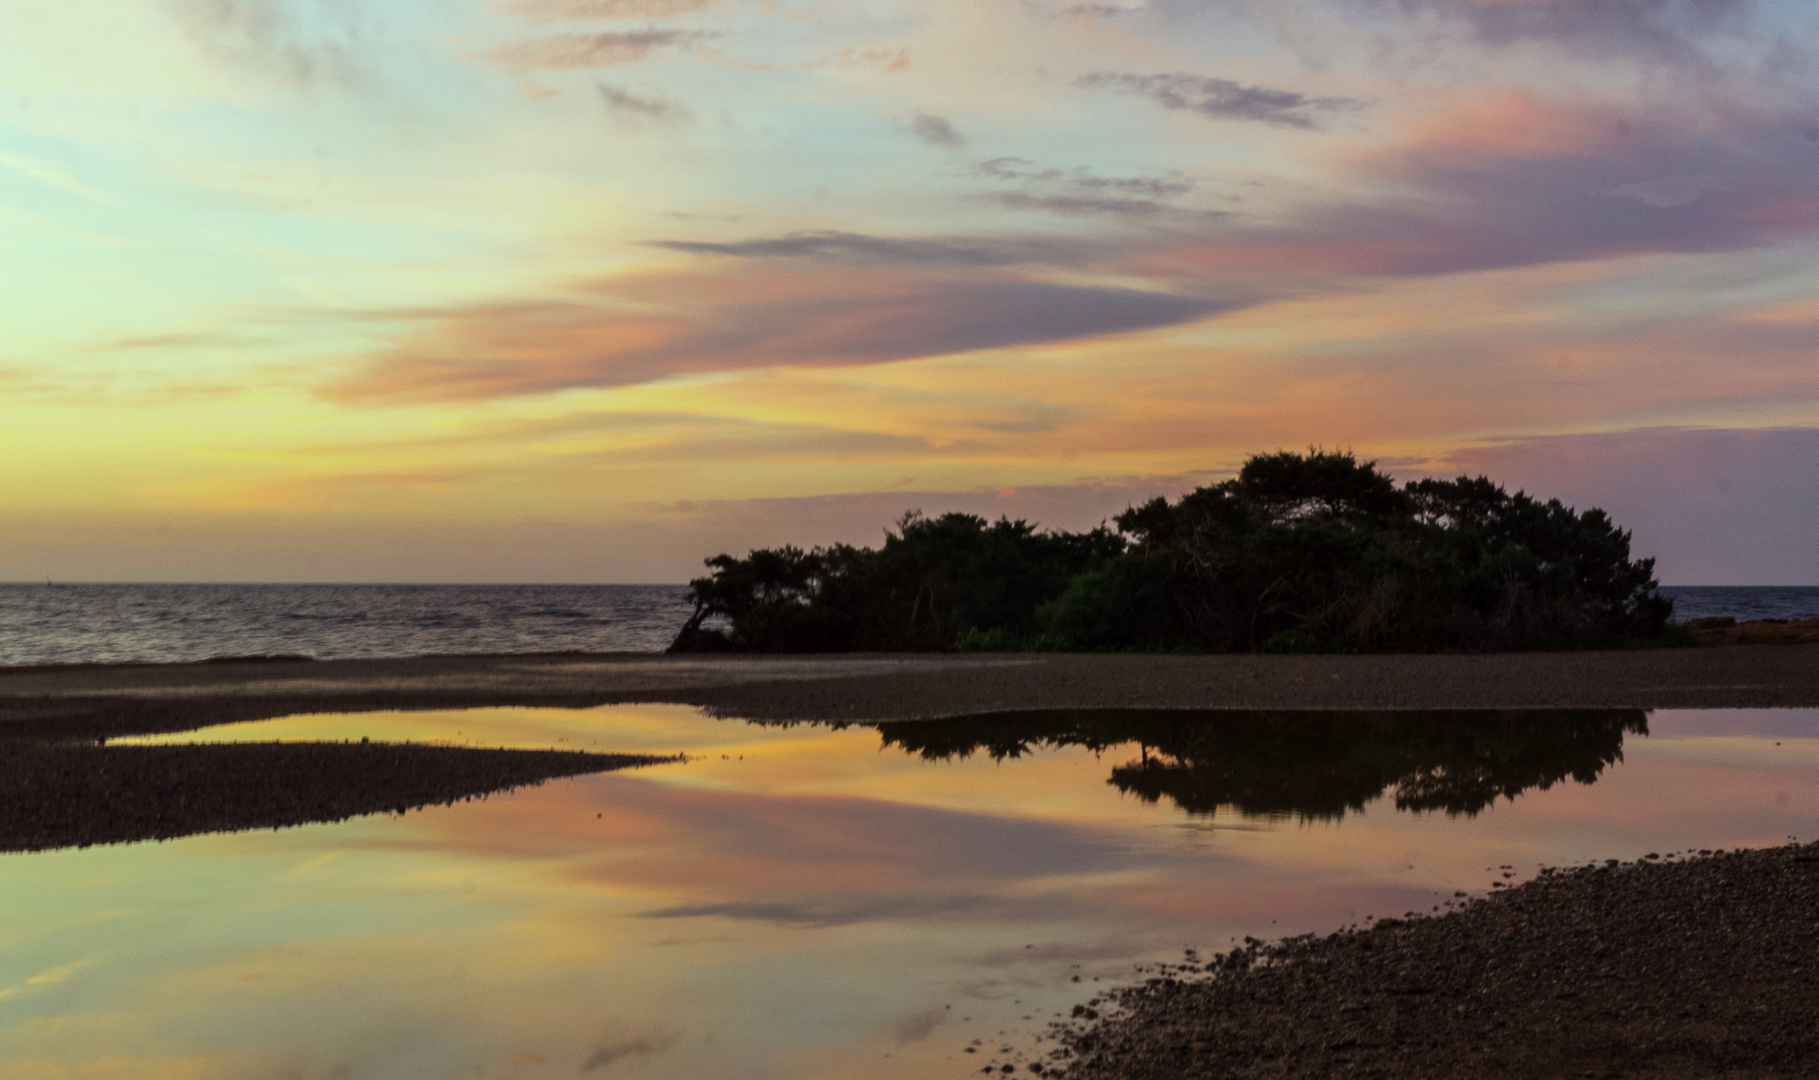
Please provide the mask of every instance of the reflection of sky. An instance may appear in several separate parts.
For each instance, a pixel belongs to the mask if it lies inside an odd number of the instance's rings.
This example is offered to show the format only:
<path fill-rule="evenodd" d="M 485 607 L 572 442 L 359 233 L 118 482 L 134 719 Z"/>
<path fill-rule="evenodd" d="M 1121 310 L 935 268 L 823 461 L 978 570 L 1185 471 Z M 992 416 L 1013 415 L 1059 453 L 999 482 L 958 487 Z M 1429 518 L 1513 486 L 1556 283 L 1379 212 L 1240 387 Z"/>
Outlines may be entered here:
<path fill-rule="evenodd" d="M 880 748 L 871 729 L 763 728 L 662 706 L 305 718 L 260 726 L 293 737 L 386 737 L 456 731 L 480 745 L 586 744 L 689 751 L 691 761 L 571 780 L 450 807 L 322 826 L 0 858 L 0 1055 L 6 1076 L 403 1078 L 940 1076 L 970 1071 L 962 1045 L 1004 1029 L 1019 1046 L 1047 1015 L 1130 973 L 1131 962 L 1227 944 L 1232 937 L 1330 929 L 1368 914 L 1398 914 L 1489 883 L 1503 863 L 1517 868 L 1706 847 L 1766 844 L 1819 833 L 1819 712 L 1658 714 L 1597 783 L 1532 791 L 1472 818 L 1397 813 L 1381 802 L 1335 823 L 1262 825 L 1224 814 L 1202 820 L 1122 795 L 1104 780 L 1133 750 L 1040 752 L 1020 761 L 927 762 Z"/>

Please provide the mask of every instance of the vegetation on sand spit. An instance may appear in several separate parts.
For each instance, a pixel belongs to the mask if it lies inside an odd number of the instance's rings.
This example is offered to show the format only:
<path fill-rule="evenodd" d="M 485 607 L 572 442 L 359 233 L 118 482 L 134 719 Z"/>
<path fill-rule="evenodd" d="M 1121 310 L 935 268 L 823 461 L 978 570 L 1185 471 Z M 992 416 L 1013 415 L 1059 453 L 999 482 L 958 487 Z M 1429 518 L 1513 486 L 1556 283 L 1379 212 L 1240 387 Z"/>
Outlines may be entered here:
<path fill-rule="evenodd" d="M 1584 512 L 1503 489 L 1484 477 L 1397 483 L 1347 452 L 1255 455 L 1232 480 L 1188 493 L 1174 503 L 1158 498 L 1117 515 L 1114 526 L 1078 533 L 1046 531 L 1026 522 L 953 513 L 934 518 L 908 513 L 877 549 L 838 545 L 810 550 L 786 547 L 706 560 L 712 573 L 691 583 L 696 608 L 671 651 L 899 651 L 1047 649 L 1191 651 L 1422 651 L 1589 647 L 1661 639 L 1672 603 L 1658 594 L 1652 559 L 1630 560 L 1630 536 L 1596 508 Z"/>

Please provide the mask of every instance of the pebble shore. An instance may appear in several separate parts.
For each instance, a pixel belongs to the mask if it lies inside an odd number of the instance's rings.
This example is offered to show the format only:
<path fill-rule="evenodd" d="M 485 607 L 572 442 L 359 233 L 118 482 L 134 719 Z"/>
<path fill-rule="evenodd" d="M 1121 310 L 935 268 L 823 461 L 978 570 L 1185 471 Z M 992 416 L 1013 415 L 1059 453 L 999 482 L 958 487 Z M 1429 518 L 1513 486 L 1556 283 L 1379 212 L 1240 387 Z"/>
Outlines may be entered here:
<path fill-rule="evenodd" d="M 1197 956 L 1156 970 L 1148 980 L 1085 1002 L 1050 1032 L 1057 1046 L 1045 1060 L 991 1063 L 983 1071 L 1032 1073 L 1076 1080 L 1181 1080 L 1185 1078 L 1493 1078 L 1580 1077 L 1654 1079 L 1819 1077 L 1819 845 L 1788 845 L 1777 848 L 1699 853 L 1554 871 L 1441 914 L 1379 921 L 1333 934 L 1247 945 L 1202 963 Z"/>

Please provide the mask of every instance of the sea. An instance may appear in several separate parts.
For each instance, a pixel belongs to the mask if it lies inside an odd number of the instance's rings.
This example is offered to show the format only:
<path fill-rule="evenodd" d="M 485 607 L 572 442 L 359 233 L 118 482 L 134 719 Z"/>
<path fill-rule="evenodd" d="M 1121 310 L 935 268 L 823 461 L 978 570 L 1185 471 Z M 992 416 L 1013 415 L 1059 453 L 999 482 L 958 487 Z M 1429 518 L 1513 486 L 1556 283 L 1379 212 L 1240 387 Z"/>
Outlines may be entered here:
<path fill-rule="evenodd" d="M 419 655 L 584 652 L 659 652 L 666 648 L 694 609 L 684 585 L 419 585 L 45 584 L 0 584 L 0 665 L 142 662 L 167 663 L 250 656 L 299 656 L 317 659 L 406 657 Z"/>
<path fill-rule="evenodd" d="M 142 662 L 187 662 L 245 656 L 300 656 L 318 659 L 403 657 L 423 655 L 579 652 L 659 652 L 668 646 L 693 609 L 684 585 L 416 585 L 0 584 L 0 665 Z M 1819 617 L 1819 586 L 1738 587 L 1671 586 L 1661 590 L 1675 600 L 1677 619 L 1730 615 L 1739 619 Z"/>

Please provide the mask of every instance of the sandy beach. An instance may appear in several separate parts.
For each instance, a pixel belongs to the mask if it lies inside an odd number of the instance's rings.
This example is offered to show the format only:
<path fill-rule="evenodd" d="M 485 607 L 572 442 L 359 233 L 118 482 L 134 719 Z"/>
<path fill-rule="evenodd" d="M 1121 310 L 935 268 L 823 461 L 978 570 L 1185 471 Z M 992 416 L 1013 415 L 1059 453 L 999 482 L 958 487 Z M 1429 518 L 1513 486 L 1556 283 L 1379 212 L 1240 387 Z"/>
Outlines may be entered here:
<path fill-rule="evenodd" d="M 911 720 L 1030 709 L 1092 708 L 1299 709 L 1819 707 L 1819 643 L 1621 651 L 1432 655 L 1229 655 L 1023 654 L 668 657 L 648 655 L 459 656 L 388 660 L 214 662 L 176 665 L 72 665 L 0 669 L 0 737 L 93 739 L 315 712 L 503 706 L 578 707 L 631 702 L 693 704 L 733 718 L 853 721 Z"/>

